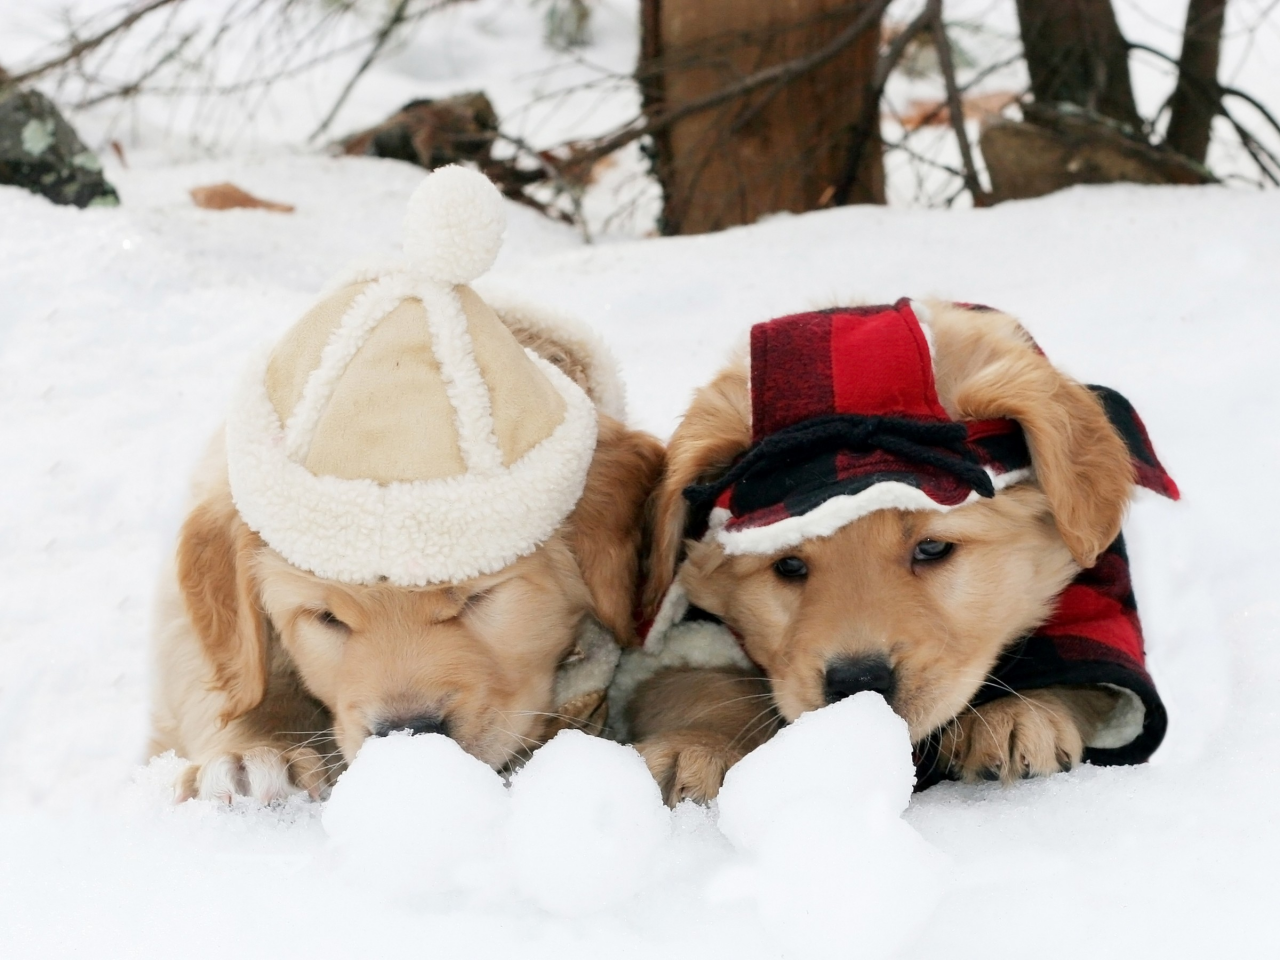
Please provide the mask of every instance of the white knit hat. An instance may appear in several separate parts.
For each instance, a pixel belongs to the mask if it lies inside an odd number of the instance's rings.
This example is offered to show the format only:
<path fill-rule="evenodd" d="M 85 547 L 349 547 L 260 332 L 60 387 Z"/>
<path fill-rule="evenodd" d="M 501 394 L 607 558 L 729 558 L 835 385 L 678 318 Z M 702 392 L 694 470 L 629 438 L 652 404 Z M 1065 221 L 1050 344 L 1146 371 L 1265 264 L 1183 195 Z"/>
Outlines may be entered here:
<path fill-rule="evenodd" d="M 546 542 L 580 499 L 596 442 L 596 408 L 583 390 L 549 362 L 522 347 L 489 306 L 466 284 L 486 271 L 497 256 L 505 226 L 504 202 L 495 187 L 480 174 L 455 165 L 431 173 L 410 198 L 404 229 L 405 260 L 357 271 L 341 279 L 249 372 L 239 391 L 226 427 L 231 492 L 244 521 L 289 562 L 320 576 L 356 584 L 387 580 L 404 587 L 453 582 L 497 571 Z"/>

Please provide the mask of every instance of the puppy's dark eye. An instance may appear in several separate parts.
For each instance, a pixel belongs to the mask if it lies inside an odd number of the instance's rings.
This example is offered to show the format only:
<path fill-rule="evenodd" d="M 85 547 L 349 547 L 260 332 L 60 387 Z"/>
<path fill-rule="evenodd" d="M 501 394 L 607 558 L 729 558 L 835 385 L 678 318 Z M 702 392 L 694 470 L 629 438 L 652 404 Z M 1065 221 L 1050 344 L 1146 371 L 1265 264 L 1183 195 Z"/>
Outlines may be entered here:
<path fill-rule="evenodd" d="M 794 556 L 787 556 L 779 559 L 772 565 L 776 574 L 785 579 L 801 579 L 807 576 L 808 568 L 804 561 Z"/>
<path fill-rule="evenodd" d="M 913 562 L 930 562 L 939 560 L 944 558 L 952 552 L 954 544 L 950 542 L 930 539 L 925 539 L 916 544 L 912 555 Z"/>
<path fill-rule="evenodd" d="M 343 630 L 349 630 L 349 627 L 331 611 L 326 609 L 315 614 L 315 619 L 320 623 L 326 626 Z"/>

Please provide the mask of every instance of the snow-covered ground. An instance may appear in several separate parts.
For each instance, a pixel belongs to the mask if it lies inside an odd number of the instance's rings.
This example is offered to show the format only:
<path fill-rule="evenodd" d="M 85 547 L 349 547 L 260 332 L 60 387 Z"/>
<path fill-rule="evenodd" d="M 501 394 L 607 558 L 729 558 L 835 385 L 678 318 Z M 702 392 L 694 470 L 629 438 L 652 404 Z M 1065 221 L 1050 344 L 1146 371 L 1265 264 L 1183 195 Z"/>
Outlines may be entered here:
<path fill-rule="evenodd" d="M 155 770 L 133 788 L 146 732 L 146 633 L 151 582 L 178 522 L 186 473 L 252 347 L 281 333 L 331 272 L 352 256 L 394 243 L 404 200 L 421 172 L 382 160 L 289 158 L 119 174 L 123 206 L 77 212 L 12 189 L 0 190 L 0 289 L 3 293 L 0 440 L 5 494 L 0 510 L 0 572 L 6 616 L 0 630 L 0 939 L 24 956 L 71 956 L 92 945 L 110 955 L 282 955 L 360 955 L 384 948 L 442 955 L 637 954 L 780 956 L 779 925 L 733 878 L 753 861 L 697 810 L 681 810 L 668 822 L 676 837 L 623 899 L 581 913 L 516 892 L 495 899 L 464 888 L 403 898 L 335 855 L 312 804 L 267 811 L 164 806 Z M 690 396 L 754 320 L 847 296 L 875 300 L 931 293 L 998 304 L 1024 318 L 1048 353 L 1077 376 L 1123 389 L 1138 406 L 1186 498 L 1181 505 L 1139 502 L 1129 527 L 1153 668 L 1172 715 L 1167 745 L 1142 769 L 1091 769 L 1010 788 L 943 785 L 913 799 L 905 821 L 937 851 L 937 871 L 883 906 L 908 944 L 905 955 L 1016 955 L 1032 944 L 1044 955 L 1188 955 L 1216 949 L 1262 950 L 1280 840 L 1273 813 L 1280 615 L 1271 472 L 1278 465 L 1275 308 L 1280 299 L 1280 193 L 1123 187 L 1089 189 L 983 211 L 833 210 L 703 237 L 580 246 L 573 234 L 515 206 L 504 257 L 489 279 L 591 319 L 618 350 L 637 422 L 666 435 Z M 197 211 L 184 199 L 182 185 L 226 178 L 299 203 L 297 214 Z M 838 884 L 859 863 L 835 858 L 813 832 L 788 866 Z M 592 895 L 605 880 L 588 857 L 567 873 L 544 846 L 548 873 Z M 850 951 L 859 931 L 815 914 L 811 923 L 839 932 Z M 629 813 L 596 828 L 623 840 L 635 829 Z M 533 816 L 530 837 L 552 828 Z M 444 802 L 422 798 L 424 817 Z"/>
<path fill-rule="evenodd" d="M 574 232 L 512 205 L 506 250 L 486 284 L 514 288 L 594 322 L 620 355 L 636 423 L 667 436 L 688 400 L 755 320 L 834 301 L 934 294 L 997 305 L 1022 317 L 1051 357 L 1080 378 L 1117 387 L 1134 401 L 1186 499 L 1136 504 L 1128 529 L 1152 672 L 1171 712 L 1169 738 L 1149 766 L 1087 769 L 1007 788 L 945 784 L 913 798 L 899 822 L 905 747 L 892 719 L 857 700 L 797 725 L 742 771 L 718 814 L 688 805 L 668 815 L 626 749 L 574 735 L 541 752 L 506 793 L 446 743 L 383 741 L 327 809 L 301 800 L 273 809 L 168 803 L 164 783 L 176 760 L 141 767 L 147 727 L 147 627 L 153 579 L 179 525 L 187 472 L 221 415 L 243 361 L 295 320 L 329 275 L 354 256 L 394 246 L 405 200 L 423 173 L 395 162 L 304 156 L 269 148 L 218 159 L 177 161 L 153 142 L 129 170 L 109 162 L 122 207 L 78 211 L 0 187 L 0 668 L 0 952 L 7 957 L 643 956 L 758 957 L 1267 956 L 1276 949 L 1268 920 L 1277 896 L 1280 693 L 1280 521 L 1271 484 L 1280 460 L 1280 403 L 1273 382 L 1280 355 L 1280 191 L 1098 187 L 976 212 L 846 207 L 696 238 L 624 240 L 584 247 Z M 185 190 L 222 179 L 299 207 L 294 215 L 194 209 Z M 825 774 L 805 759 L 834 749 L 847 763 Z"/>

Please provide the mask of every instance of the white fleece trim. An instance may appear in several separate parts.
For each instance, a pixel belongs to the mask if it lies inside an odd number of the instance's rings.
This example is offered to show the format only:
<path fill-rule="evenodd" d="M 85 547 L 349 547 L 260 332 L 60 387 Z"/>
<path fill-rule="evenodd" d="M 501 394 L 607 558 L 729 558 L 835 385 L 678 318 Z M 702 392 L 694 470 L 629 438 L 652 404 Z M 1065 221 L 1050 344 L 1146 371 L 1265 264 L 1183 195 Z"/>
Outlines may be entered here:
<path fill-rule="evenodd" d="M 916 300 L 910 300 L 909 304 L 926 341 L 930 357 L 931 365 L 936 363 L 936 352 L 933 332 L 931 327 L 933 311 L 927 303 Z"/>
<path fill-rule="evenodd" d="M 587 324 L 575 316 L 527 301 L 515 294 L 485 282 L 477 285 L 477 292 L 505 323 L 515 322 L 542 332 L 550 338 L 562 343 L 587 362 L 588 392 L 603 413 L 621 422 L 626 423 L 626 402 L 625 389 L 616 359 L 599 334 Z"/>
<path fill-rule="evenodd" d="M 661 652 L 667 634 L 673 626 L 680 622 L 688 610 L 689 604 L 687 593 L 679 578 L 679 570 L 663 598 L 650 629 L 644 641 L 644 648 L 648 653 L 657 654 Z"/>
<path fill-rule="evenodd" d="M 412 282 L 402 274 L 379 279 L 359 294 L 352 302 L 331 334 L 322 353 L 319 365 L 307 379 L 299 401 L 289 416 L 284 433 L 286 451 L 297 460 L 305 461 L 319 421 L 339 379 L 378 323 L 406 297 L 412 294 Z"/>
<path fill-rule="evenodd" d="M 719 668 L 728 667 L 751 669 L 753 665 L 727 627 L 720 623 L 709 621 L 680 622 L 670 630 L 660 651 L 656 653 L 634 648 L 623 652 L 608 691 L 610 730 L 614 737 L 624 741 L 630 739 L 627 708 L 638 686 L 661 670 L 680 667 L 703 668 Z"/>
<path fill-rule="evenodd" d="M 920 489 L 899 481 L 882 481 L 854 495 L 836 495 L 805 514 L 788 518 L 768 525 L 731 531 L 722 527 L 713 530 L 717 540 L 727 555 L 766 554 L 795 547 L 807 540 L 829 536 L 850 523 L 873 512 L 889 509 L 909 511 L 927 510 L 946 512 L 952 508 L 937 503 Z M 973 502 L 980 496 L 972 491 L 963 503 Z"/>
<path fill-rule="evenodd" d="M 325 300 L 340 290 L 353 284 L 373 282 L 383 277 L 395 274 L 408 275 L 411 271 L 407 260 L 402 257 L 383 254 L 371 254 L 357 257 L 350 261 L 323 285 L 317 302 Z"/>
<path fill-rule="evenodd" d="M 612 634 L 592 616 L 588 615 L 583 617 L 578 629 L 577 646 L 581 653 L 581 657 L 561 665 L 557 670 L 554 686 L 553 699 L 556 708 L 589 693 L 605 690 L 609 685 L 615 672 L 621 652 Z"/>
<path fill-rule="evenodd" d="M 586 394 L 551 364 L 531 354 L 531 358 L 566 401 L 565 418 L 553 433 L 506 470 L 483 476 L 474 473 L 430 480 L 381 484 L 373 480 L 315 476 L 286 453 L 283 428 L 263 386 L 269 354 L 263 354 L 248 370 L 233 404 L 226 431 L 228 463 L 233 498 L 245 522 L 291 563 L 323 577 L 351 583 L 373 583 L 384 577 L 402 587 L 454 582 L 497 571 L 531 552 L 551 536 L 580 500 L 595 447 L 598 413 Z"/>
<path fill-rule="evenodd" d="M 1110 715 L 1104 720 L 1086 746 L 1099 749 L 1115 749 L 1123 747 L 1134 741 L 1142 732 L 1145 721 L 1145 706 L 1139 696 L 1132 690 L 1110 684 L 1099 684 L 1121 695 Z"/>
<path fill-rule="evenodd" d="M 426 311 L 433 352 L 439 365 L 447 396 L 455 412 L 458 444 L 469 474 L 488 477 L 503 471 L 503 454 L 496 438 L 489 389 L 478 366 L 464 310 L 455 288 L 440 286 L 428 280 L 421 280 L 415 290 Z"/>
<path fill-rule="evenodd" d="M 899 481 L 881 481 L 856 494 L 834 496 L 803 515 L 787 518 L 768 525 L 734 530 L 724 529 L 731 514 L 723 508 L 712 509 L 709 520 L 709 531 L 728 555 L 767 554 L 795 547 L 807 540 L 830 536 L 853 521 L 879 510 L 894 509 L 907 511 L 926 510 L 946 513 L 955 507 L 936 503 L 921 489 Z M 988 472 L 997 491 L 1031 478 L 1032 472 L 1028 467 L 1003 474 Z M 958 506 L 964 506 L 982 499 L 976 491 L 972 491 Z"/>

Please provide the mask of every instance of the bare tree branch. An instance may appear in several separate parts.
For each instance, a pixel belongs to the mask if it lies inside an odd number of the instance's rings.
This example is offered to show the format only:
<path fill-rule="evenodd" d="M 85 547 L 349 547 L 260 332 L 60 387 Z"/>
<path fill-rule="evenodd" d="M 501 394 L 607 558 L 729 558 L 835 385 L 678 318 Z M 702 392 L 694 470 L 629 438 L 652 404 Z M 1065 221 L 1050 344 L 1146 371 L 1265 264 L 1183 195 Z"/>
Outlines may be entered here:
<path fill-rule="evenodd" d="M 856 181 L 867 146 L 871 141 L 880 121 L 881 102 L 888 79 L 913 39 L 939 15 L 941 0 L 928 0 L 923 11 L 902 30 L 879 59 L 873 75 L 872 85 L 864 102 L 865 106 L 862 117 L 851 133 L 851 138 L 841 176 L 829 202 L 837 206 L 846 204 Z"/>
<path fill-rule="evenodd" d="M 98 47 L 107 40 L 129 29 L 136 23 L 153 12 L 183 0 L 148 0 L 150 1 L 132 10 L 115 23 L 89 38 L 74 42 L 63 54 L 10 78 L 11 82 L 17 84 L 25 83 L 77 60 Z"/>
<path fill-rule="evenodd" d="M 395 31 L 404 21 L 407 7 L 412 0 L 399 0 L 394 7 L 376 36 L 370 49 L 356 70 L 347 82 L 329 111 L 321 122 L 308 138 L 308 142 L 313 142 L 327 130 L 359 80 L 375 61 Z"/>
<path fill-rule="evenodd" d="M 959 147 L 964 168 L 966 186 L 972 195 L 975 207 L 988 205 L 990 198 L 983 188 L 978 177 L 966 128 L 962 102 L 957 84 L 950 42 L 941 13 L 941 4 L 939 0 L 932 25 L 939 64 L 944 80 L 952 125 Z"/>

